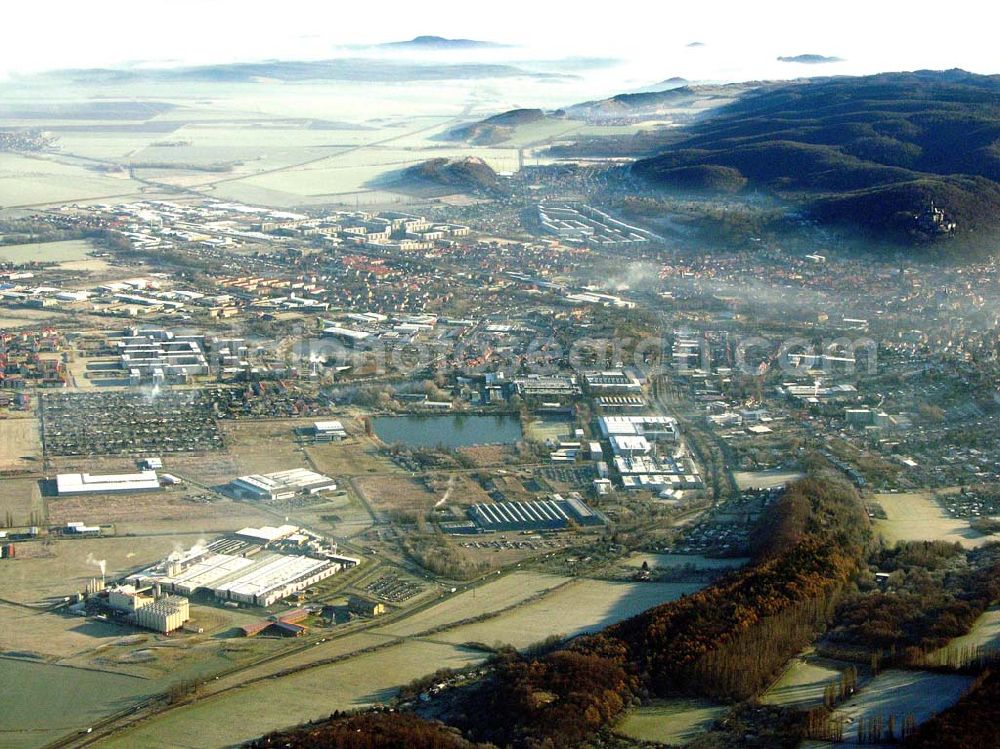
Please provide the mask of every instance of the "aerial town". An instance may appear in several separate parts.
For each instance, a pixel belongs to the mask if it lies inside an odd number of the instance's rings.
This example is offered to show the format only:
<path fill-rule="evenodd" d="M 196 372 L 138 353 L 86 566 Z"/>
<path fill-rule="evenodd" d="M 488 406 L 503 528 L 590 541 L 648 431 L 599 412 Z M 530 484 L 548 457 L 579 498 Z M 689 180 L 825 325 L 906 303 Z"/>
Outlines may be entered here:
<path fill-rule="evenodd" d="M 988 487 L 1000 479 L 996 437 L 995 340 L 992 302 L 999 292 L 995 265 L 947 269 L 881 264 L 818 246 L 802 254 L 771 247 L 704 257 L 678 256 L 652 231 L 631 228 L 585 202 L 535 205 L 542 220 L 506 237 L 467 211 L 289 213 L 203 199 L 62 205 L 33 215 L 41 231 L 95 233 L 87 272 L 42 260 L 6 266 L 0 304 L 16 325 L 3 335 L 4 564 L 66 571 L 46 584 L 46 605 L 31 616 L 53 618 L 51 650 L 64 659 L 77 650 L 71 616 L 100 623 L 102 647 L 73 658 L 129 673 L 157 673 L 169 642 L 228 630 L 259 643 L 227 657 L 246 666 L 280 651 L 285 637 L 315 642 L 415 615 L 443 598 L 469 596 L 498 572 L 537 587 L 582 576 L 605 585 L 644 585 L 653 597 L 697 589 L 751 556 L 753 524 L 814 461 L 823 461 L 858 490 L 875 522 L 911 512 L 898 498 L 919 495 L 948 537 L 994 533 L 988 519 L 1000 503 Z M 10 595 L 37 601 L 32 571 L 11 579 Z M 615 271 L 624 251 L 639 254 L 630 279 Z M 186 655 L 177 654 L 170 668 L 186 670 Z"/>
<path fill-rule="evenodd" d="M 479 53 L 520 55 L 501 44 L 420 35 L 411 41 L 347 47 L 357 59 L 53 71 L 0 82 L 12 102 L 0 104 L 0 677 L 0 745 L 18 749 L 176 747 L 604 749 L 988 745 L 1000 682 L 1000 233 L 995 138 L 963 161 L 941 131 L 971 141 L 1000 121 L 1000 83 L 964 70 L 809 78 L 800 66 L 843 64 L 839 57 L 783 56 L 753 77 L 656 80 L 643 88 L 599 88 L 585 76 L 612 63 L 589 57 L 499 63 Z"/>

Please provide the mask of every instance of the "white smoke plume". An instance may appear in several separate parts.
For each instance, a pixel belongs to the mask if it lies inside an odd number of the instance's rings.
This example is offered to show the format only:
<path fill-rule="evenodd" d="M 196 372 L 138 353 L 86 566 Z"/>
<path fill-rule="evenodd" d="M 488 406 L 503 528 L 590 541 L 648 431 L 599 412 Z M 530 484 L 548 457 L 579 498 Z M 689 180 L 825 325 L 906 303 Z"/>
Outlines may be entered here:
<path fill-rule="evenodd" d="M 106 574 L 106 560 L 102 559 L 98 560 L 99 559 L 94 558 L 93 554 L 88 554 L 86 561 L 87 564 L 97 566 L 100 570 L 103 579 Z"/>

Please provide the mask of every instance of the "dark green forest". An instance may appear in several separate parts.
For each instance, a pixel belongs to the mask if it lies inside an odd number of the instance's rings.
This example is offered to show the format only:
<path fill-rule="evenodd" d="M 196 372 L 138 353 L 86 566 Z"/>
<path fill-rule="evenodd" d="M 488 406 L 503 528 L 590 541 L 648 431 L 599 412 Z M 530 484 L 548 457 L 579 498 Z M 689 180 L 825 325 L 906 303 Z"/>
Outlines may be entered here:
<path fill-rule="evenodd" d="M 840 77 L 764 86 L 725 106 L 689 128 L 687 137 L 633 166 L 633 173 L 658 186 L 680 189 L 691 187 L 691 168 L 727 168 L 724 181 L 716 173 L 703 187 L 732 191 L 744 178 L 750 187 L 769 190 L 804 203 L 815 218 L 834 224 L 848 224 L 881 236 L 911 242 L 941 238 L 923 230 L 913 218 L 932 201 L 957 225 L 955 237 L 980 236 L 997 225 L 1000 201 L 1000 78 L 956 70 L 882 74 L 856 78 Z"/>

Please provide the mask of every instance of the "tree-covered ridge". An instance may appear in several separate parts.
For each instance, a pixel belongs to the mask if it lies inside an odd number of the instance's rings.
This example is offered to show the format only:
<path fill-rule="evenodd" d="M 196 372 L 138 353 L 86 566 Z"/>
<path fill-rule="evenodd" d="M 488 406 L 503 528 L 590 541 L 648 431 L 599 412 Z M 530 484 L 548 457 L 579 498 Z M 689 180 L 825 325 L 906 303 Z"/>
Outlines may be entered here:
<path fill-rule="evenodd" d="M 464 739 L 457 731 L 442 724 L 423 720 L 412 714 L 392 712 L 370 712 L 353 715 L 335 716 L 315 724 L 270 734 L 247 744 L 250 749 L 263 749 L 274 747 L 285 749 L 403 749 L 478 749 L 476 745 Z"/>
<path fill-rule="evenodd" d="M 817 218 L 835 223 L 851 223 L 879 233 L 909 238 L 939 239 L 913 220 L 933 200 L 957 226 L 954 234 L 967 236 L 996 225 L 1000 202 L 1000 78 L 955 71 L 882 74 L 858 78 L 840 77 L 766 86 L 752 91 L 693 126 L 685 139 L 634 165 L 635 174 L 660 185 L 684 187 L 675 180 L 679 169 L 705 165 L 730 168 L 747 179 L 750 185 L 809 200 Z"/>

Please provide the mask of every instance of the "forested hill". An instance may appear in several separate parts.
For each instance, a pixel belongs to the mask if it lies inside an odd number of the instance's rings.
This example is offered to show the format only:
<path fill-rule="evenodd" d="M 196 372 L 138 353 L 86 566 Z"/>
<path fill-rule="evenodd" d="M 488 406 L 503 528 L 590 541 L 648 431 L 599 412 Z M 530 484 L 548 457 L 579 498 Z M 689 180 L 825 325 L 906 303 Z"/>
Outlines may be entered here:
<path fill-rule="evenodd" d="M 665 148 L 661 154 L 636 162 L 634 173 L 658 185 L 682 187 L 691 180 L 691 168 L 725 167 L 733 181 L 745 176 L 751 188 L 767 189 L 808 202 L 815 216 L 828 222 L 854 224 L 872 232 L 915 241 L 977 235 L 1000 222 L 1000 76 L 981 76 L 958 70 L 828 78 L 769 85 L 750 92 L 690 128 L 688 137 Z M 944 223 L 935 224 L 927 214 L 915 219 L 932 201 L 945 212 Z"/>

